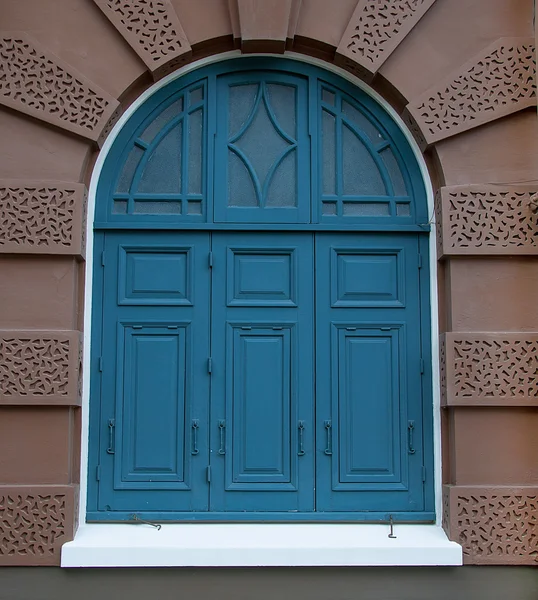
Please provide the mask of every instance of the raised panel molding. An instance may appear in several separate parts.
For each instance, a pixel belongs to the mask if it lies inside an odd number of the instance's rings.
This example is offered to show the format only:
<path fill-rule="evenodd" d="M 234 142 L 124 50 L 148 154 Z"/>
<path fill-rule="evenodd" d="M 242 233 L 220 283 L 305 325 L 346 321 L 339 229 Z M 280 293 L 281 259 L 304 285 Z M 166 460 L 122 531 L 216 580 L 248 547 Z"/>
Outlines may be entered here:
<path fill-rule="evenodd" d="M 487 333 L 456 333 L 452 332 L 441 335 L 441 364 L 442 404 L 449 406 L 538 406 L 538 333 L 507 333 L 503 332 Z"/>
<path fill-rule="evenodd" d="M 422 147 L 432 144 L 446 138 L 521 110 L 536 105 L 536 66 L 534 37 L 527 38 L 500 38 L 411 102 L 403 113 L 404 120 L 417 135 L 417 140 Z"/>
<path fill-rule="evenodd" d="M 109 122 L 119 116 L 119 102 L 88 79 L 73 67 L 52 53 L 25 33 L 0 32 L 0 103 L 11 108 L 99 143 L 102 141 L 101 134 Z"/>
<path fill-rule="evenodd" d="M 188 62 L 192 54 L 191 47 L 177 15 L 169 0 L 93 0 L 147 66 L 155 80 Z"/>
<path fill-rule="evenodd" d="M 54 254 L 84 256 L 83 234 L 86 204 L 86 190 L 83 184 L 49 181 L 17 180 L 0 180 L 0 253 Z"/>
<path fill-rule="evenodd" d="M 0 405 L 62 405 L 73 406 L 80 405 L 79 382 L 81 355 L 81 334 L 77 331 L 40 331 L 0 330 Z"/>
<path fill-rule="evenodd" d="M 48 485 L 44 486 L 12 486 L 0 485 L 0 566 L 35 566 L 60 565 L 60 553 L 62 544 L 72 540 L 75 526 L 77 486 Z"/>
<path fill-rule="evenodd" d="M 447 187 L 442 188 L 437 192 L 436 205 L 436 219 L 439 247 L 438 257 L 458 255 L 538 255 L 538 218 L 532 198 L 538 191 L 538 185 L 471 185 Z"/>
<path fill-rule="evenodd" d="M 401 42 L 433 4 L 436 0 L 360 0 L 337 48 L 335 61 L 365 79 L 369 79 L 373 76 Z"/>
<path fill-rule="evenodd" d="M 464 564 L 489 565 L 538 565 L 538 487 L 532 486 L 513 487 L 509 486 L 458 486 L 444 485 L 443 490 L 443 526 L 449 538 L 461 544 L 463 548 Z"/>

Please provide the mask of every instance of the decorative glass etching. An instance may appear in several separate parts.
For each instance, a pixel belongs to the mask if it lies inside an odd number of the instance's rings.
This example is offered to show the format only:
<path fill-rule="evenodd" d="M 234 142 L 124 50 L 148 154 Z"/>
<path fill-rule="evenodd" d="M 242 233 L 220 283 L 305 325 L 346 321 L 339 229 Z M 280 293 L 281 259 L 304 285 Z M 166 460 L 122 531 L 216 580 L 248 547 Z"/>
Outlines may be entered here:
<path fill-rule="evenodd" d="M 307 224 L 323 223 L 332 225 L 347 222 L 364 229 L 420 226 L 421 230 L 429 227 L 425 192 L 420 171 L 403 133 L 368 94 L 318 69 L 302 65 L 300 72 L 278 68 L 273 61 L 239 61 L 229 68 L 224 64 L 174 80 L 153 95 L 136 112 L 113 144 L 106 174 L 101 180 L 98 193 L 107 196 L 107 206 L 97 204 L 96 227 L 109 223 L 135 223 L 138 229 L 160 223 L 159 227 L 182 228 L 184 223 L 240 223 L 244 225 Z"/>
<path fill-rule="evenodd" d="M 170 130 L 165 135 L 150 154 L 142 172 L 140 180 L 137 187 L 137 192 L 150 194 L 159 193 L 172 193 L 179 194 L 181 190 L 181 156 L 183 132 L 182 129 L 183 124 L 180 122 Z"/>
<path fill-rule="evenodd" d="M 205 139 L 206 83 L 199 82 L 175 95 L 172 101 L 154 111 L 141 125 L 132 140 L 132 146 L 122 167 L 115 188 L 112 206 L 112 216 L 139 215 L 161 217 L 179 217 L 183 220 L 198 221 L 203 219 L 205 210 L 204 194 L 205 150 Z"/>
<path fill-rule="evenodd" d="M 324 84 L 319 86 L 320 117 L 320 138 L 318 151 L 320 155 L 319 188 L 321 199 L 321 221 L 328 219 L 333 222 L 336 217 L 359 220 L 372 220 L 392 218 L 400 219 L 413 217 L 407 177 L 402 168 L 402 160 L 393 145 L 391 137 L 377 120 L 366 108 L 335 88 L 331 90 Z"/>
<path fill-rule="evenodd" d="M 297 200 L 296 150 L 297 146 L 296 131 L 296 92 L 293 86 L 261 82 L 257 84 L 235 85 L 230 88 L 229 104 L 228 159 L 228 206 L 241 207 L 295 207 Z"/>

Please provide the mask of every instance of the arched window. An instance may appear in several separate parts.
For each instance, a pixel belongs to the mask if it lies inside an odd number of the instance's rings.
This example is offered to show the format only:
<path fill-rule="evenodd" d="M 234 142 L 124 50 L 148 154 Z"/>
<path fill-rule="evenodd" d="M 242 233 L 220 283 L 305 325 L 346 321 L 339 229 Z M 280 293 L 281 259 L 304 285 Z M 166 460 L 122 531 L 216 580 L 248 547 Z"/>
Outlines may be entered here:
<path fill-rule="evenodd" d="M 88 520 L 131 520 L 134 514 L 149 520 L 388 520 L 423 521 L 434 520 L 428 291 L 426 195 L 419 167 L 402 131 L 371 97 L 342 79 L 317 68 L 287 60 L 241 59 L 194 71 L 160 89 L 137 110 L 117 136 L 106 159 L 97 190 L 92 351 L 97 368 L 91 381 L 90 472 L 98 475 L 89 484 Z"/>

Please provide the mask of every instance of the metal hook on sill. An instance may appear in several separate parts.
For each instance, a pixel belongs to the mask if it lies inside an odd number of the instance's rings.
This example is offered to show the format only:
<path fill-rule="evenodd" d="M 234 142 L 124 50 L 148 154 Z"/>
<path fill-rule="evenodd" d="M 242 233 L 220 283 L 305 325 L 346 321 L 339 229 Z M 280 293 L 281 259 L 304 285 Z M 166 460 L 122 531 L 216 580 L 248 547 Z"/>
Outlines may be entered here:
<path fill-rule="evenodd" d="M 131 520 L 135 522 L 137 524 L 147 524 L 159 530 L 161 529 L 162 525 L 158 523 L 156 523 L 139 518 L 137 514 L 132 514 L 131 516 Z"/>
<path fill-rule="evenodd" d="M 388 538 L 392 539 L 396 539 L 397 537 L 394 533 L 394 525 L 392 513 L 389 517 L 390 531 L 388 535 Z"/>

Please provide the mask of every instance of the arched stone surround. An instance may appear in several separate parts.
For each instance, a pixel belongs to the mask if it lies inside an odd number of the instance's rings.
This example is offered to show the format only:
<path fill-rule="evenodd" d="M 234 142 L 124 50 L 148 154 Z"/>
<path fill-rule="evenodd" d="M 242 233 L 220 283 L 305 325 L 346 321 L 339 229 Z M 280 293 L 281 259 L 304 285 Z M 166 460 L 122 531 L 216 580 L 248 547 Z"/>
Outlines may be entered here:
<path fill-rule="evenodd" d="M 438 192 L 434 222 L 438 231 L 443 443 L 444 525 L 449 536 L 463 545 L 467 564 L 535 564 L 538 529 L 538 471 L 537 467 L 538 387 L 535 356 L 538 327 L 538 286 L 535 274 L 538 239 L 538 222 L 532 197 L 538 190 L 535 64 L 532 0 L 341 0 L 338 4 L 317 0 L 64 0 L 57 2 L 5 0 L 0 47 L 0 260 L 4 309 L 0 317 L 0 451 L 0 475 L 0 564 L 58 564 L 61 544 L 72 537 L 75 524 L 80 455 L 80 343 L 82 324 L 85 192 L 99 147 L 123 110 L 154 81 L 197 58 L 236 48 L 244 53 L 293 51 L 322 58 L 365 80 L 400 112 L 423 150 Z M 33 423 L 46 418 L 47 429 L 31 437 Z"/>

